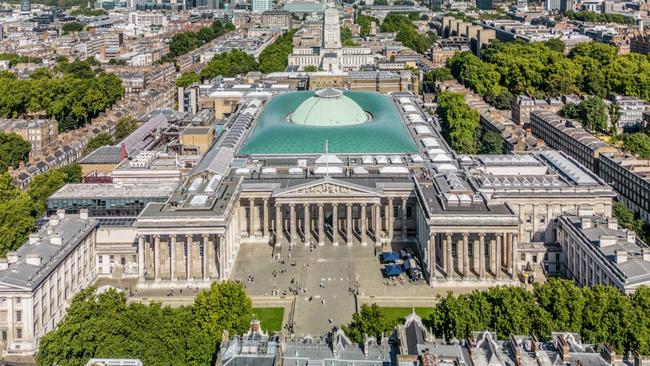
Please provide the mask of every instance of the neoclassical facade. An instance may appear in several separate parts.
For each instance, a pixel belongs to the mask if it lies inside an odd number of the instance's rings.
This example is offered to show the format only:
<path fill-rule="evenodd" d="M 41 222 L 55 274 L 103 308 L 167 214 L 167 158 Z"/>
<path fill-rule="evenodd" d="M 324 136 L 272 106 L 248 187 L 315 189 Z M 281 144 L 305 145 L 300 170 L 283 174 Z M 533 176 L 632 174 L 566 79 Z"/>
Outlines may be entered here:
<path fill-rule="evenodd" d="M 228 123 L 225 131 L 167 202 L 149 204 L 136 221 L 140 286 L 208 285 L 211 281 L 229 278 L 241 244 L 272 245 L 278 250 L 287 245 L 376 246 L 376 252 L 392 249 L 395 244 L 413 244 L 427 280 L 432 286 L 450 284 L 454 279 L 499 282 L 515 280 L 528 261 L 520 250 L 521 244 L 553 242 L 552 234 L 546 235 L 557 216 L 565 212 L 586 213 L 611 216 L 612 189 L 563 153 L 547 152 L 523 156 L 460 156 L 448 147 L 429 115 L 421 109 L 414 94 L 402 93 L 386 96 L 376 93 L 327 90 L 316 92 L 293 92 L 262 100 L 244 100 Z"/>

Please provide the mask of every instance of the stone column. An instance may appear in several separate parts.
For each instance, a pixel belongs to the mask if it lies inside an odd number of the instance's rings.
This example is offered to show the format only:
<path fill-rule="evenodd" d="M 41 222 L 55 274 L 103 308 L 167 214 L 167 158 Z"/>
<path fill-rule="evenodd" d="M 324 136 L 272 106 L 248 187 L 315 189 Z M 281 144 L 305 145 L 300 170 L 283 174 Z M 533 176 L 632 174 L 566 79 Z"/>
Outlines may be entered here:
<path fill-rule="evenodd" d="M 161 280 L 160 275 L 160 236 L 158 235 L 154 235 L 154 277 L 156 282 L 159 282 Z"/>
<path fill-rule="evenodd" d="M 352 204 L 348 203 L 349 204 L 346 204 L 347 211 L 346 212 L 346 233 L 347 245 L 349 246 L 353 245 L 353 231 L 352 208 Z"/>
<path fill-rule="evenodd" d="M 388 208 L 389 206 L 388 212 L 389 210 L 388 223 L 389 223 L 388 232 L 389 243 L 392 242 L 394 229 L 394 218 L 393 201 L 393 197 L 389 198 L 389 203 Z"/>
<path fill-rule="evenodd" d="M 451 234 L 447 234 L 446 247 L 447 245 L 447 276 L 449 279 L 453 279 L 454 275 L 454 263 L 452 253 L 452 236 Z M 458 250 L 457 253 L 458 255 Z"/>
<path fill-rule="evenodd" d="M 518 239 L 516 234 L 510 234 L 512 237 L 512 273 L 513 279 L 517 279 L 518 277 L 518 266 L 517 264 L 519 260 L 518 255 Z"/>
<path fill-rule="evenodd" d="M 367 233 L 367 227 L 366 223 L 367 219 L 366 214 L 366 204 L 362 202 L 361 207 L 361 216 L 360 220 L 361 220 L 360 224 L 361 238 L 361 243 L 362 247 L 367 245 L 367 241 L 366 237 Z"/>
<path fill-rule="evenodd" d="M 249 237 L 251 238 L 255 237 L 256 228 L 255 219 L 255 212 L 254 199 L 250 197 L 249 202 Z"/>
<path fill-rule="evenodd" d="M 479 237 L 479 251 L 478 249 L 479 257 L 479 276 L 480 280 L 485 278 L 485 234 L 480 232 Z"/>
<path fill-rule="evenodd" d="M 202 237 L 203 254 L 202 259 L 202 274 L 203 280 L 208 280 L 208 246 L 209 236 L 205 233 Z"/>
<path fill-rule="evenodd" d="M 511 242 L 510 238 L 511 238 L 509 233 L 505 233 L 504 236 L 502 248 L 503 252 L 502 261 L 504 267 L 508 268 L 507 270 L 509 273 L 510 269 L 507 267 L 510 267 L 510 261 L 509 259 L 511 254 L 510 249 Z"/>
<path fill-rule="evenodd" d="M 463 277 L 467 279 L 469 272 L 469 257 L 468 244 L 469 234 L 467 233 L 463 233 Z"/>
<path fill-rule="evenodd" d="M 176 281 L 176 236 L 177 235 L 174 234 L 170 235 L 170 244 L 171 248 L 170 253 L 170 280 L 172 281 Z"/>
<path fill-rule="evenodd" d="M 311 238 L 311 225 L 310 208 L 309 204 L 304 204 L 304 239 L 305 245 L 309 245 Z"/>
<path fill-rule="evenodd" d="M 263 201 L 263 234 L 264 238 L 268 238 L 269 236 L 269 223 L 268 202 L 268 198 L 264 198 Z"/>
<path fill-rule="evenodd" d="M 296 222 L 296 215 L 295 206 L 294 202 L 289 204 L 290 210 L 290 238 L 291 244 L 295 244 L 297 235 Z"/>
<path fill-rule="evenodd" d="M 186 277 L 188 281 L 192 279 L 192 248 L 193 242 L 192 235 L 188 233 L 186 241 L 187 248 L 186 265 Z"/>
<path fill-rule="evenodd" d="M 497 279 L 501 279 L 502 275 L 502 265 L 501 261 L 502 255 L 502 238 L 503 234 L 502 233 L 498 233 L 496 239 L 496 257 L 495 255 L 496 263 L 496 269 Z"/>
<path fill-rule="evenodd" d="M 390 217 L 393 214 L 391 213 L 389 205 L 385 205 L 387 206 L 384 206 L 384 215 L 385 213 L 384 222 L 384 231 L 386 235 L 386 237 L 390 239 L 389 233 Z"/>
<path fill-rule="evenodd" d="M 489 241 L 489 271 L 496 276 L 497 271 L 496 270 L 496 239 L 493 239 Z"/>
<path fill-rule="evenodd" d="M 333 246 L 338 246 L 339 244 L 338 240 L 339 236 L 339 227 L 338 208 L 338 204 L 333 202 L 332 207 L 332 242 Z"/>
<path fill-rule="evenodd" d="M 472 247 L 473 249 L 471 262 L 472 260 L 472 268 L 476 275 L 476 278 L 480 278 L 480 271 L 479 266 L 480 266 L 479 262 L 480 262 L 479 252 L 479 248 L 478 248 L 480 245 L 479 240 L 476 239 L 472 241 Z"/>
<path fill-rule="evenodd" d="M 435 279 L 437 278 L 436 263 L 436 254 L 437 250 L 436 245 L 436 234 L 432 232 L 431 234 L 430 232 L 430 239 L 429 243 L 430 249 L 429 248 L 430 258 L 430 274 L 431 280 Z"/>
<path fill-rule="evenodd" d="M 143 235 L 138 236 L 138 266 L 139 282 L 144 282 L 145 278 L 145 240 Z"/>
<path fill-rule="evenodd" d="M 381 231 L 380 204 L 376 202 L 373 206 L 373 216 L 375 220 L 374 221 L 375 243 L 376 246 L 381 246 Z"/>
<path fill-rule="evenodd" d="M 277 203 L 275 203 L 275 227 L 276 225 L 275 232 L 276 237 L 275 244 L 277 247 L 281 246 L 281 242 L 283 234 L 283 226 L 282 219 L 281 204 Z"/>
<path fill-rule="evenodd" d="M 324 210 L 323 205 L 322 203 L 318 203 L 318 226 L 319 224 L 318 231 L 318 245 L 320 246 L 324 245 L 325 236 L 324 235 Z"/>
<path fill-rule="evenodd" d="M 407 210 L 407 204 L 408 198 L 403 197 L 402 200 L 401 212 L 402 216 L 402 228 L 401 232 L 402 238 L 404 240 L 406 240 L 408 235 L 407 214 L 406 216 Z"/>

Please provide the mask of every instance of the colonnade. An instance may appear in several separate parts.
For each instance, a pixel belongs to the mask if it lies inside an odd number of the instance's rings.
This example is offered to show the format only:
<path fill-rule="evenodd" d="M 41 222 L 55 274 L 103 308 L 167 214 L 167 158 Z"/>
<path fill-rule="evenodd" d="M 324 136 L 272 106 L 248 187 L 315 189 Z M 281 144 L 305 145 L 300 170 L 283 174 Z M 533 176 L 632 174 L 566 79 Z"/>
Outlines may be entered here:
<path fill-rule="evenodd" d="M 271 203 L 268 198 L 259 199 L 251 198 L 244 199 L 240 204 L 242 211 L 248 206 L 248 216 L 240 211 L 240 217 L 247 218 L 247 226 L 243 226 L 247 232 L 249 238 L 256 239 L 267 239 L 272 234 L 276 237 L 275 245 L 281 245 L 284 237 L 291 243 L 303 243 L 307 245 L 314 242 L 321 246 L 330 241 L 335 246 L 341 244 L 353 245 L 355 239 L 364 246 L 370 243 L 381 245 L 384 240 L 390 243 L 394 238 L 394 227 L 398 227 L 400 235 L 397 239 L 406 239 L 408 235 L 408 218 L 406 214 L 408 203 L 408 198 L 390 198 L 385 199 L 382 215 L 382 202 L 378 200 L 367 202 L 302 202 L 275 200 Z M 397 218 L 393 214 L 396 202 L 399 206 Z"/>
<path fill-rule="evenodd" d="M 180 280 L 192 281 L 197 280 L 208 280 L 224 278 L 236 253 L 232 250 L 231 246 L 226 245 L 226 236 L 231 234 L 227 232 L 226 234 L 155 234 L 138 236 L 138 249 L 139 281 L 150 280 L 158 281 L 165 280 L 175 281 Z"/>
<path fill-rule="evenodd" d="M 430 261 L 433 265 L 432 272 L 434 278 L 450 279 L 454 278 L 469 279 L 503 279 L 507 276 L 514 278 L 517 274 L 518 253 L 517 248 L 517 234 L 508 232 L 488 233 L 432 233 L 430 239 Z"/>

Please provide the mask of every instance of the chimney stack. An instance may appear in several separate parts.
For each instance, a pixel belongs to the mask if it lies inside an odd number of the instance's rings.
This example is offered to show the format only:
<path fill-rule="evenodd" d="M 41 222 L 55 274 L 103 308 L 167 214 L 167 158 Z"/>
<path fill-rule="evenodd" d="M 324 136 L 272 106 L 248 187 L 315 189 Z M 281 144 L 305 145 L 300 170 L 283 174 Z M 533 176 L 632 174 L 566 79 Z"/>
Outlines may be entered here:
<path fill-rule="evenodd" d="M 7 270 L 8 268 L 8 263 L 7 259 L 3 258 L 0 258 L 0 271 L 3 270 Z"/>
<path fill-rule="evenodd" d="M 17 262 L 18 260 L 18 256 L 16 251 L 11 251 L 7 253 L 7 258 L 6 258 L 9 264 L 12 264 Z"/>
<path fill-rule="evenodd" d="M 127 152 L 126 147 L 124 143 L 122 143 L 120 149 L 120 160 L 122 161 L 126 159 L 127 157 Z"/>
<path fill-rule="evenodd" d="M 62 245 L 62 237 L 59 235 L 53 235 L 51 236 L 50 237 L 50 243 L 53 245 Z"/>
<path fill-rule="evenodd" d="M 26 263 L 30 265 L 36 266 L 40 266 L 42 258 L 37 254 L 28 254 L 26 257 Z"/>
<path fill-rule="evenodd" d="M 615 253 L 616 263 L 618 264 L 625 263 L 627 260 L 627 252 L 624 250 L 616 250 Z"/>
<path fill-rule="evenodd" d="M 643 261 L 647 261 L 650 262 L 650 248 L 643 248 L 642 251 L 642 257 Z"/>
<path fill-rule="evenodd" d="M 34 245 L 38 243 L 40 237 L 39 236 L 37 233 L 34 233 L 29 235 L 29 244 Z"/>
<path fill-rule="evenodd" d="M 57 209 L 56 214 L 60 221 L 61 220 L 65 218 L 65 209 Z"/>
<path fill-rule="evenodd" d="M 87 208 L 82 208 L 84 209 L 80 209 L 79 213 L 80 219 L 85 220 L 87 220 L 89 217 L 89 212 Z"/>
<path fill-rule="evenodd" d="M 59 218 L 57 215 L 53 215 L 49 217 L 49 224 L 50 228 L 57 226 L 59 223 Z M 49 229 L 48 231 L 48 235 L 50 233 Z"/>

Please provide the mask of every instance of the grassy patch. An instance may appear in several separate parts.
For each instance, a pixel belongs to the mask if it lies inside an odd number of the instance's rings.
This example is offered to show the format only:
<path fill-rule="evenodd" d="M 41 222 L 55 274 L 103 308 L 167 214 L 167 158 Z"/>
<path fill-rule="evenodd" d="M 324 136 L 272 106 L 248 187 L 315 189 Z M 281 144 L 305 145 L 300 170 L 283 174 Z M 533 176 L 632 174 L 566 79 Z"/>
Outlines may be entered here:
<path fill-rule="evenodd" d="M 253 308 L 253 314 L 260 320 L 262 329 L 271 333 L 281 330 L 282 326 L 283 316 L 284 312 L 284 308 L 280 307 L 268 307 L 264 308 Z"/>
<path fill-rule="evenodd" d="M 409 307 L 382 307 L 384 313 L 391 323 L 394 324 L 403 323 L 406 316 L 411 313 L 413 308 Z M 433 311 L 434 307 L 415 307 L 415 312 L 425 321 Z"/>

